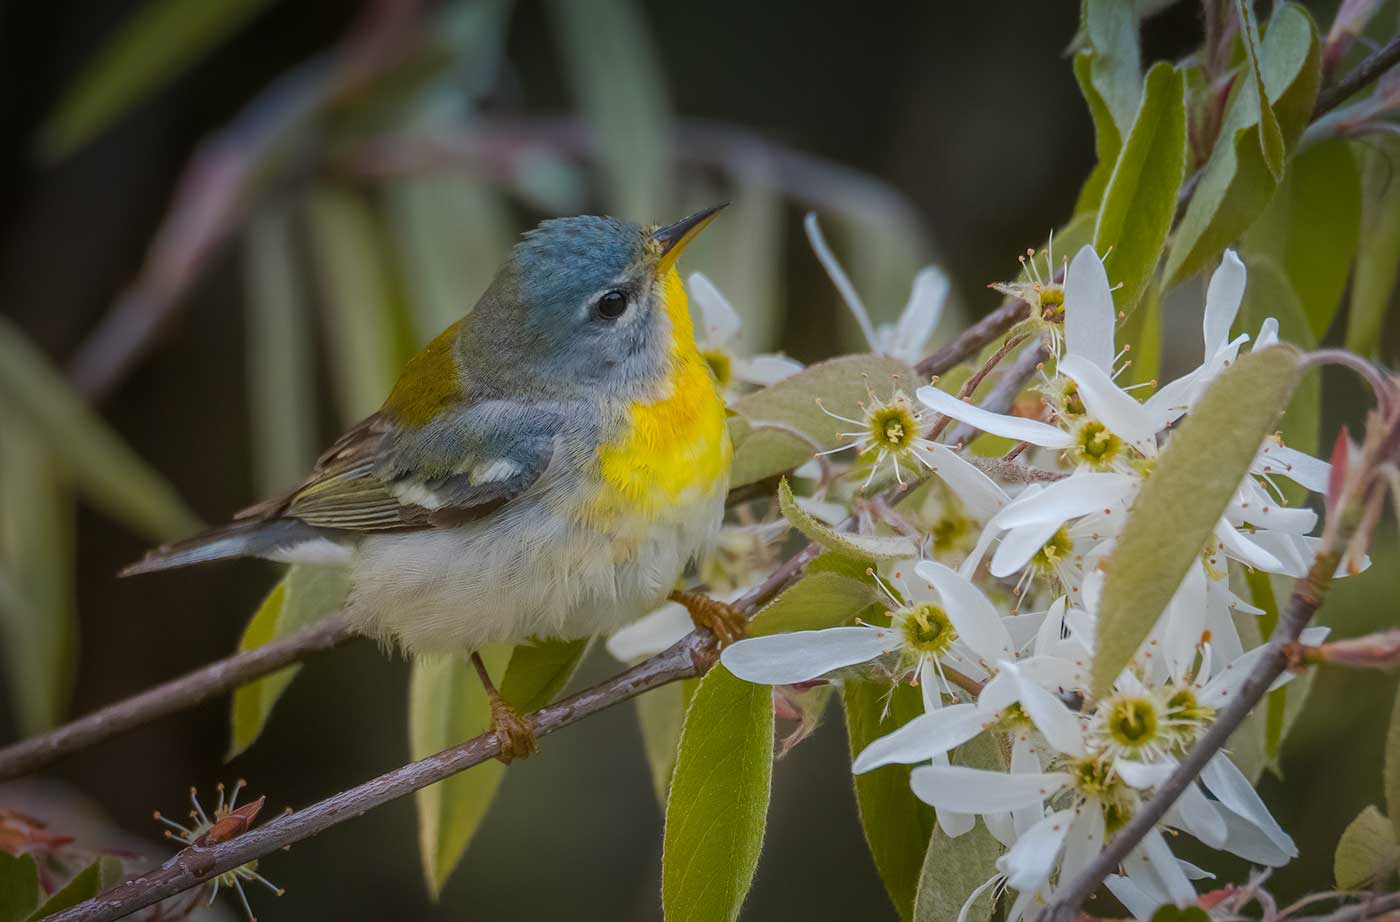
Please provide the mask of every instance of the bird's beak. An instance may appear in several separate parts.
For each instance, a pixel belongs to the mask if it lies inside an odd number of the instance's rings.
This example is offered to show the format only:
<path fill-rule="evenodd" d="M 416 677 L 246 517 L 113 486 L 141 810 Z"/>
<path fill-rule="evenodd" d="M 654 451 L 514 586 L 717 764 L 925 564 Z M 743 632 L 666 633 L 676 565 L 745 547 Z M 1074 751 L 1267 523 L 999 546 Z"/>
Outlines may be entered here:
<path fill-rule="evenodd" d="M 717 215 L 729 203 L 723 203 L 688 216 L 675 223 L 655 230 L 648 236 L 660 245 L 661 255 L 657 270 L 659 275 L 666 273 L 674 266 L 682 251 Z"/>

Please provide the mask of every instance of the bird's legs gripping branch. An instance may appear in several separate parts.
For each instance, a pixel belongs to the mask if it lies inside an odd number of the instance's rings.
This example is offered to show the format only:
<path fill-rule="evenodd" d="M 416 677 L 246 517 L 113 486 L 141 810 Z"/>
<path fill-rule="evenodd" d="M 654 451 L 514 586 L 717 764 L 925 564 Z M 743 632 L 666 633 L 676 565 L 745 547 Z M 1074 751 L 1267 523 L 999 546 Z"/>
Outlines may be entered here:
<path fill-rule="evenodd" d="M 671 593 L 669 598 L 685 607 L 696 627 L 706 629 L 713 633 L 723 647 L 744 637 L 747 618 L 733 606 L 700 593 L 678 590 Z"/>
<path fill-rule="evenodd" d="M 479 654 L 474 652 L 470 657 L 487 695 L 491 714 L 491 728 L 500 742 L 500 752 L 497 758 L 502 762 L 508 764 L 516 758 L 526 758 L 537 750 L 537 739 L 531 722 L 504 699 L 495 687 Z"/>

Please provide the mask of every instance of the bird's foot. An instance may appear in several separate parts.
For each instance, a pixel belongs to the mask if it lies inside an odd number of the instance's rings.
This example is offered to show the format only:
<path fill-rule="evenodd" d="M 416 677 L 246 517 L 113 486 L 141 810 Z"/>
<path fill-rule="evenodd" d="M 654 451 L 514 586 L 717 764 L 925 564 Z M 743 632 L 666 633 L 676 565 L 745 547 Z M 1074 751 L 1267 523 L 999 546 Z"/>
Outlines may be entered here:
<path fill-rule="evenodd" d="M 744 637 L 746 632 L 747 619 L 733 606 L 700 593 L 679 590 L 671 593 L 670 599 L 685 607 L 696 627 L 708 630 L 717 638 L 721 646 L 727 646 Z"/>
<path fill-rule="evenodd" d="M 531 721 L 497 694 L 490 694 L 491 727 L 500 743 L 500 751 L 496 758 L 508 765 L 516 758 L 526 758 L 534 753 L 538 746 L 537 739 Z"/>

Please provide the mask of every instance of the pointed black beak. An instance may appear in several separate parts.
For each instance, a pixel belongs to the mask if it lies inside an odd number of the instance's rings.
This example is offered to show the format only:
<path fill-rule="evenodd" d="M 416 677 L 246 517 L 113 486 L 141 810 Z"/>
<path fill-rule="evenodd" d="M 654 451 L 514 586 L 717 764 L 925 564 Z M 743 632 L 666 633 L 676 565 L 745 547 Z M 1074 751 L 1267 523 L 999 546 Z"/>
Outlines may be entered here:
<path fill-rule="evenodd" d="M 669 268 L 679 256 L 681 252 L 718 213 L 730 203 L 726 202 L 690 215 L 674 223 L 651 232 L 650 238 L 660 244 L 662 268 Z"/>

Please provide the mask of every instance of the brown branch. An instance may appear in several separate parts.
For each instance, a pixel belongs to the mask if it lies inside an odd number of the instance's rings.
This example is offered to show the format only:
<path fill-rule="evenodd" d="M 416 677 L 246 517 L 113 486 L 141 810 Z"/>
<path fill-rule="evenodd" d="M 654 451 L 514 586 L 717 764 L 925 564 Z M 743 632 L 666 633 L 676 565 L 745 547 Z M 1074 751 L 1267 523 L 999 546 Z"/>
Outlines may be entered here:
<path fill-rule="evenodd" d="M 37 737 L 26 739 L 0 749 L 0 781 L 30 773 L 83 749 L 123 734 L 137 727 L 188 708 L 317 653 L 336 648 L 354 636 L 347 621 L 339 616 L 331 616 L 265 645 L 239 653 L 108 706 Z"/>
<path fill-rule="evenodd" d="M 1400 60 L 1400 35 L 1396 35 L 1380 49 L 1363 60 L 1343 78 L 1319 94 L 1312 115 L 1314 120 L 1336 108 L 1357 92 L 1380 77 Z"/>
<path fill-rule="evenodd" d="M 1043 343 L 1037 343 L 1023 351 L 1007 371 L 1000 377 L 984 402 L 994 412 L 1004 413 L 1013 405 L 1016 398 L 1040 365 L 1046 360 L 1048 353 Z M 979 430 L 966 423 L 961 423 L 948 434 L 946 441 L 953 445 L 962 445 L 970 441 Z"/>

